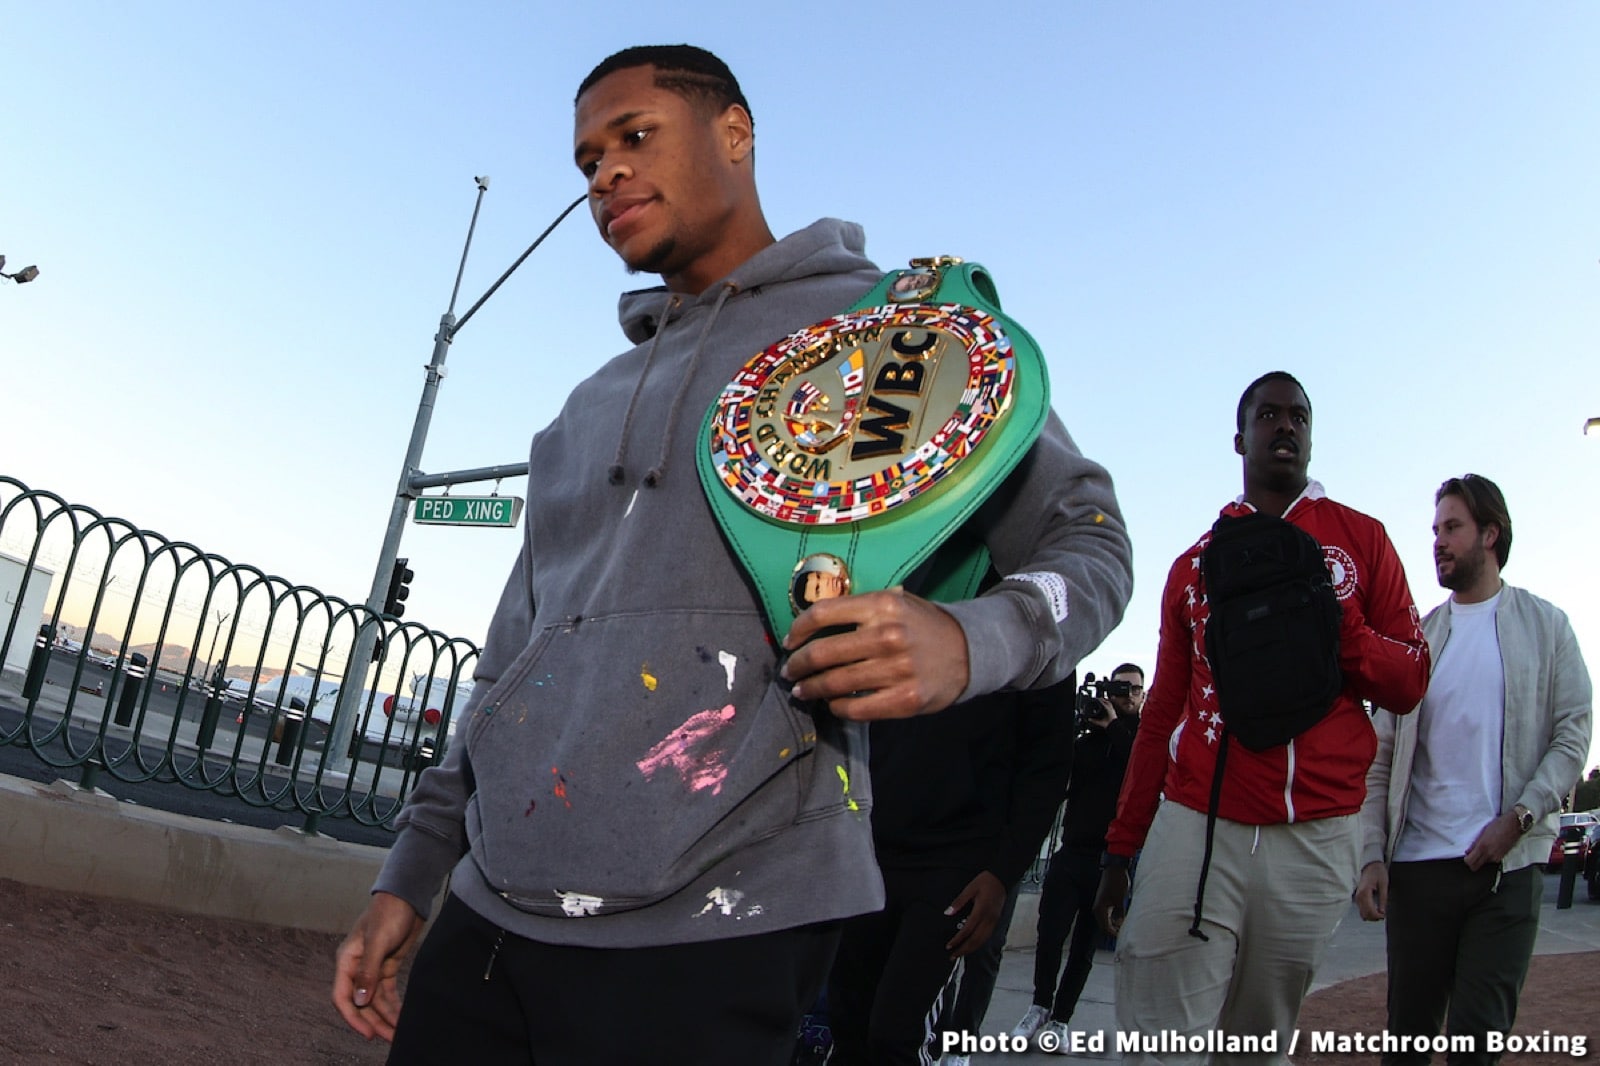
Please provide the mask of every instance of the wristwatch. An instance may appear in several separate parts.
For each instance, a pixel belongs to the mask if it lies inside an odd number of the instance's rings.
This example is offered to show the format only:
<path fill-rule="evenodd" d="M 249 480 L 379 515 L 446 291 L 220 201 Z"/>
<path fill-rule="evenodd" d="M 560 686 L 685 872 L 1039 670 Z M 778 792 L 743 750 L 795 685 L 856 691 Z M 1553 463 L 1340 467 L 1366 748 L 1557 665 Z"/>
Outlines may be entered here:
<path fill-rule="evenodd" d="M 1519 833 L 1524 834 L 1528 833 L 1534 825 L 1535 819 L 1533 812 L 1522 804 L 1516 804 L 1513 808 L 1513 812 L 1517 820 Z"/>

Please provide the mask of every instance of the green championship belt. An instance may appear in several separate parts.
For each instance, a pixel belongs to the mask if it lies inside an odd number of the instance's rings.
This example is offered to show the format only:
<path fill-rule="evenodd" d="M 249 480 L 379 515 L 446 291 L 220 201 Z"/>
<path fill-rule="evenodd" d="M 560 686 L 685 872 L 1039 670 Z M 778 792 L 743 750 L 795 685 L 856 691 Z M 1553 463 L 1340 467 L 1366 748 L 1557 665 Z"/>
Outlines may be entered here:
<path fill-rule="evenodd" d="M 944 602 L 971 597 L 990 564 L 985 546 L 958 538 L 935 556 L 1025 455 L 1044 424 L 1049 408 L 1047 372 L 1036 342 L 1002 312 L 994 283 L 981 266 L 941 257 L 911 260 L 911 269 L 891 272 L 850 310 L 789 335 L 748 360 L 712 405 L 701 428 L 696 459 L 700 480 L 723 532 L 758 591 L 773 633 L 781 639 L 799 613 L 819 598 L 898 586 L 916 573 L 921 594 Z"/>

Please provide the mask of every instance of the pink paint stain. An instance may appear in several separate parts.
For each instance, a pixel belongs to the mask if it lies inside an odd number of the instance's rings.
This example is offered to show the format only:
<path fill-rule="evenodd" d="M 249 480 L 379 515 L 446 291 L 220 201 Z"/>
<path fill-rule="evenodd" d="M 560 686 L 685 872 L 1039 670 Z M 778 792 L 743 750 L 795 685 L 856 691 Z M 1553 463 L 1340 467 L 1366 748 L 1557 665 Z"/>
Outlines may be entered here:
<path fill-rule="evenodd" d="M 551 767 L 551 774 L 557 778 L 552 790 L 554 795 L 562 800 L 566 809 L 572 809 L 572 804 L 568 797 L 568 792 L 566 778 L 561 773 L 558 767 Z"/>
<path fill-rule="evenodd" d="M 723 760 L 725 754 L 722 748 L 712 746 L 712 740 L 735 716 L 735 707 L 730 704 L 718 709 L 708 709 L 692 716 L 654 747 L 636 765 L 646 779 L 651 779 L 663 766 L 670 766 L 694 792 L 709 788 L 717 795 L 728 772 Z"/>

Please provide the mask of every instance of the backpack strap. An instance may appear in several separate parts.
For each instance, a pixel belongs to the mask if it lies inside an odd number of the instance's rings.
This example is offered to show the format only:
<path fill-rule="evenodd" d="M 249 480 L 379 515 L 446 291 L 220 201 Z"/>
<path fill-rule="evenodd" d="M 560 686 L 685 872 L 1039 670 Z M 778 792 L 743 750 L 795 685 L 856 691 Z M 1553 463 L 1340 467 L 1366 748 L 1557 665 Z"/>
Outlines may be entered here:
<path fill-rule="evenodd" d="M 1213 778 L 1208 805 L 1203 858 L 1198 883 L 1193 915 L 1193 923 L 1188 931 L 1190 935 L 1208 942 L 1209 938 L 1200 928 L 1202 917 L 1204 895 L 1213 853 L 1215 823 L 1219 812 L 1223 777 L 1230 738 L 1228 729 L 1225 723 L 1219 741 L 1219 748 L 1213 774 Z"/>

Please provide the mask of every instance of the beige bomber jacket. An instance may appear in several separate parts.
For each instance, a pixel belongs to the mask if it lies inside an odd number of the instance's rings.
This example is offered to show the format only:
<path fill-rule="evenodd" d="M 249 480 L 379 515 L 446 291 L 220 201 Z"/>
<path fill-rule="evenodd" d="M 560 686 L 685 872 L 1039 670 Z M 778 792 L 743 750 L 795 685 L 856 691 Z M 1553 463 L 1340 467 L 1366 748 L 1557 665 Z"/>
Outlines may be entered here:
<path fill-rule="evenodd" d="M 1505 720 L 1502 737 L 1502 814 L 1520 803 L 1535 814 L 1534 826 L 1505 856 L 1502 866 L 1507 873 L 1548 859 L 1563 798 L 1582 773 L 1591 740 L 1592 687 L 1575 635 L 1564 612 L 1538 596 L 1505 584 L 1494 615 L 1503 666 Z M 1363 866 L 1378 861 L 1390 862 L 1404 822 L 1420 728 L 1416 712 L 1399 714 L 1379 708 L 1373 719 L 1379 747 L 1366 779 L 1367 794 L 1360 815 Z M 1430 612 L 1421 623 L 1436 665 L 1451 633 L 1448 600 Z"/>

